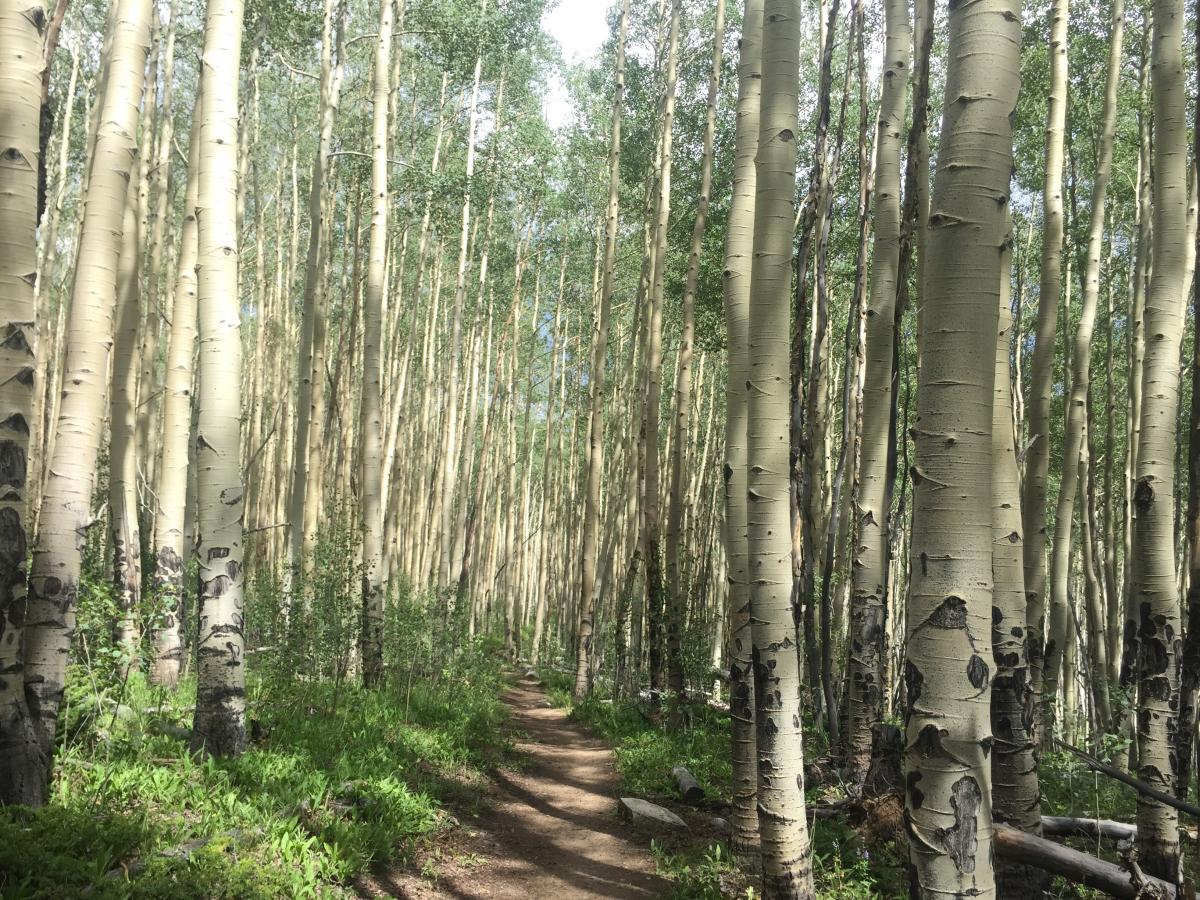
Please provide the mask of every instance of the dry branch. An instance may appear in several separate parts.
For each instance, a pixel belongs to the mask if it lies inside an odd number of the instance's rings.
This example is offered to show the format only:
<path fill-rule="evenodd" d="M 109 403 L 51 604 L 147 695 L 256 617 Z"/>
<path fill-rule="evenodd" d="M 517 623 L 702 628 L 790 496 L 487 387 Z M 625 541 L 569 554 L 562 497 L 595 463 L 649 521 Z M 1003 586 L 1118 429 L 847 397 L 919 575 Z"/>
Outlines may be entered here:
<path fill-rule="evenodd" d="M 998 824 L 994 826 L 994 844 L 996 853 L 999 857 L 1039 868 L 1077 883 L 1103 891 L 1121 900 L 1173 900 L 1177 897 L 1174 885 L 1136 871 L 1132 872 L 1121 867 L 1062 845 L 1018 830 L 1012 827 Z"/>

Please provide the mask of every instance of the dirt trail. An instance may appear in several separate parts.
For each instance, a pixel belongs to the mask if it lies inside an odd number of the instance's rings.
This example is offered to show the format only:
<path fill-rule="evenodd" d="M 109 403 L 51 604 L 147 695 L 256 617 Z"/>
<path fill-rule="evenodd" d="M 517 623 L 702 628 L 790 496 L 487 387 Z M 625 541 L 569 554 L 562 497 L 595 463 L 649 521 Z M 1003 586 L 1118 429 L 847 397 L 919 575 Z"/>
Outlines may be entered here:
<path fill-rule="evenodd" d="M 517 745 L 527 761 L 521 771 L 497 771 L 490 776 L 493 787 L 484 809 L 447 840 L 453 846 L 425 868 L 437 872 L 432 881 L 410 871 L 378 872 L 359 888 L 365 896 L 405 898 L 409 900 L 518 900 L 614 898 L 621 900 L 651 900 L 662 895 L 667 883 L 656 876 L 646 842 L 632 843 L 628 827 L 617 820 L 615 794 L 617 783 L 611 750 L 568 718 L 564 710 L 550 707 L 540 686 L 528 679 L 518 682 L 504 695 L 519 734 Z"/>

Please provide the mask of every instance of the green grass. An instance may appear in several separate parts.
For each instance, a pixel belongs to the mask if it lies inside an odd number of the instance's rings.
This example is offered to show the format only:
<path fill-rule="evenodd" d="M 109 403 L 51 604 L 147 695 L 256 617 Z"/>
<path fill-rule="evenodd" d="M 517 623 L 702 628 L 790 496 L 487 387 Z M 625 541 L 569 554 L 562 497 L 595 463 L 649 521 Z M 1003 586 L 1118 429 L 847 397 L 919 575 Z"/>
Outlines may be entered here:
<path fill-rule="evenodd" d="M 114 715 L 114 696 L 94 690 L 85 672 L 75 672 L 65 720 L 66 745 L 57 758 L 52 802 L 45 809 L 0 808 L 0 896 L 5 898 L 116 897 L 231 898 L 352 897 L 347 886 L 369 863 L 407 854 L 418 839 L 442 828 L 441 800 L 469 800 L 483 771 L 496 764 L 511 746 L 502 732 L 506 710 L 498 699 L 500 680 L 495 668 L 477 665 L 438 679 L 435 685 L 398 683 L 373 692 L 345 684 L 299 682 L 268 689 L 262 681 L 253 685 L 250 712 L 261 738 L 239 759 L 224 760 L 190 755 L 183 741 L 153 733 L 155 718 L 189 726 L 195 686 L 184 685 L 174 696 L 151 688 L 136 677 L 120 690 L 121 715 Z M 186 858 L 163 854 L 197 846 Z"/>

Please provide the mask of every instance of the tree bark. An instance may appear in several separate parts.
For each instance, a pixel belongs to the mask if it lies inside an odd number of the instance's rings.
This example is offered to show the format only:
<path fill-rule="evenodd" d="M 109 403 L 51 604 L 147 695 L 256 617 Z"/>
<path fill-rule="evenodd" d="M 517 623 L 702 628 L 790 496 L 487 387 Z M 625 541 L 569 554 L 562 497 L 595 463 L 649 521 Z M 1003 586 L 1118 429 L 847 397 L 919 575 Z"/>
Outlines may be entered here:
<path fill-rule="evenodd" d="M 614 89 L 608 162 L 609 180 L 606 214 L 606 230 L 599 307 L 589 363 L 589 442 L 587 454 L 581 555 L 580 612 L 575 665 L 574 696 L 581 700 L 591 688 L 588 663 L 592 649 L 595 615 L 597 554 L 601 485 L 604 457 L 604 427 L 603 414 L 609 325 L 615 273 L 619 215 L 621 133 L 625 87 L 625 53 L 630 5 L 629 0 L 623 0 L 619 22 L 614 70 Z"/>
<path fill-rule="evenodd" d="M 24 638 L 27 698 L 35 721 L 44 766 L 43 781 L 48 779 L 75 620 L 75 606 L 82 566 L 83 535 L 94 523 L 91 512 L 104 416 L 108 403 L 116 292 L 116 276 L 121 250 L 124 209 L 136 150 L 138 106 L 142 91 L 149 40 L 150 0 L 121 0 L 115 7 L 112 41 L 103 76 L 104 89 L 83 218 L 67 332 L 63 385 L 53 453 L 47 466 L 38 544 L 32 556 L 29 600 Z"/>
<path fill-rule="evenodd" d="M 44 370 L 36 370 L 36 293 L 38 202 L 38 174 L 42 150 L 39 140 L 43 62 L 41 50 L 47 15 L 43 4 L 6 0 L 0 4 L 0 236 L 0 315 L 5 339 L 0 344 L 0 616 L 0 671 L 5 676 L 0 679 L 0 805 L 42 806 L 46 799 L 45 768 L 25 694 L 22 638 L 27 602 L 26 562 L 32 537 L 27 479 L 35 387 Z"/>
<path fill-rule="evenodd" d="M 1032 728 L 1032 697 L 1028 678 L 1027 629 L 1023 569 L 1019 475 L 1012 418 L 1012 383 L 1010 377 L 1010 343 L 1013 324 L 1010 306 L 1011 252 L 1011 224 L 1001 258 L 999 318 L 992 423 L 992 638 L 995 675 L 992 682 L 991 721 L 994 741 L 991 754 L 994 820 L 1033 834 L 1041 834 L 1040 802 L 1041 797 Z M 1020 863 L 1002 859 L 996 864 L 997 890 L 1003 898 L 1040 900 L 1047 886 L 1040 872 Z"/>
<path fill-rule="evenodd" d="M 865 373 L 862 408 L 862 458 L 855 514 L 858 535 L 853 548 L 849 664 L 847 761 L 852 777 L 860 783 L 866 777 L 871 755 L 871 727 L 881 718 L 888 556 L 890 422 L 893 405 L 893 351 L 901 232 L 900 171 L 910 55 L 911 30 L 905 0 L 889 0 L 885 7 L 886 27 L 882 94 L 877 127 L 874 208 L 875 233 L 869 304 L 866 319 Z"/>
<path fill-rule="evenodd" d="M 1106 200 L 1111 168 L 1123 42 L 1124 1 L 1114 0 L 1104 104 L 1096 167 L 1093 183 L 1080 315 L 1070 356 L 1071 378 L 1067 401 L 1060 488 L 1056 511 L 1051 571 L 1050 638 L 1045 648 L 1044 669 L 1045 698 L 1042 721 L 1045 734 L 1053 734 L 1055 702 L 1063 666 L 1063 648 L 1056 643 L 1055 636 L 1068 634 L 1067 592 L 1071 566 L 1072 534 L 1081 457 L 1086 448 L 1084 442 L 1090 384 L 1091 346 L 1099 297 Z M 1102 709 L 1103 719 L 1109 719 L 1109 710 Z"/>
<path fill-rule="evenodd" d="M 747 429 L 748 397 L 744 386 L 749 372 L 749 325 L 754 236 L 756 178 L 755 161 L 758 140 L 762 61 L 763 0 L 745 0 L 740 47 L 733 186 L 726 230 L 723 293 L 728 346 L 728 364 L 725 390 L 726 410 L 724 477 L 724 537 L 728 571 L 728 590 L 731 751 L 733 794 L 731 849 L 741 864 L 754 869 L 759 865 L 754 681 L 752 669 L 751 581 L 747 537 Z"/>
<path fill-rule="evenodd" d="M 913 865 L 913 896 L 929 898 L 967 892 L 984 899 L 997 896 L 992 859 L 991 727 L 992 527 L 992 413 L 1002 256 L 1007 242 L 1012 152 L 1011 118 L 1018 95 L 1021 31 L 1019 5 L 1009 0 L 954 6 L 949 13 L 949 59 L 940 146 L 929 221 L 929 263 L 925 302 L 913 470 L 914 513 L 905 669 L 908 708 L 906 720 L 906 823 Z"/>
<path fill-rule="evenodd" d="M 333 0 L 326 0 L 321 56 L 321 82 L 318 147 L 313 163 L 308 206 L 309 218 L 309 245 L 306 253 L 299 362 L 297 408 L 292 479 L 290 488 L 288 546 L 288 575 L 293 583 L 302 573 L 306 555 L 312 550 L 316 519 L 314 508 L 320 505 L 320 482 L 314 483 L 320 450 L 321 419 L 324 412 L 324 362 L 325 308 L 323 282 L 327 249 L 324 232 L 328 209 L 326 181 L 335 115 L 339 100 L 342 75 L 341 60 L 333 60 L 334 27 L 333 18 Z M 336 27 L 340 39 L 341 23 Z"/>
<path fill-rule="evenodd" d="M 1054 698 L 1042 699 L 1043 671 L 1048 650 L 1045 637 L 1046 589 L 1046 503 L 1050 448 L 1050 416 L 1063 236 L 1063 168 L 1068 76 L 1067 42 L 1068 0 L 1053 0 L 1049 13 L 1050 79 L 1047 100 L 1046 148 L 1043 193 L 1043 233 L 1038 317 L 1032 363 L 1028 412 L 1029 436 L 1022 501 L 1024 576 L 1028 610 L 1030 681 L 1039 718 L 1035 723 L 1035 738 L 1042 741 L 1040 706 L 1044 701 L 1053 706 Z"/>
<path fill-rule="evenodd" d="M 646 358 L 646 401 L 643 420 L 645 455 L 643 541 L 646 566 L 646 603 L 651 687 L 661 689 L 665 682 L 663 627 L 664 597 L 661 544 L 661 506 L 659 434 L 661 421 L 663 308 L 664 303 L 671 193 L 672 154 L 681 0 L 670 0 L 670 22 L 667 40 L 665 81 L 663 91 L 661 121 L 661 143 L 653 240 L 654 252 L 649 294 Z"/>
<path fill-rule="evenodd" d="M 789 498 L 789 351 L 792 248 L 800 22 L 799 5 L 792 0 L 769 0 L 764 4 L 761 115 L 756 166 L 756 193 L 746 393 L 748 398 L 747 505 L 748 560 L 751 582 L 753 656 L 763 893 L 765 900 L 815 897 L 805 808 L 799 660 L 793 614 Z"/>
<path fill-rule="evenodd" d="M 153 544 L 155 571 L 152 582 L 159 612 L 151 629 L 155 656 L 150 670 L 151 682 L 173 688 L 178 682 L 185 657 L 181 631 L 187 595 L 185 591 L 185 527 L 188 473 L 188 446 L 191 430 L 193 371 L 197 325 L 197 205 L 201 109 L 198 103 L 194 106 L 187 179 L 167 355 L 161 453 L 156 490 L 158 513 L 155 519 Z"/>
<path fill-rule="evenodd" d="M 218 755 L 239 755 L 246 747 L 245 700 L 243 566 L 241 432 L 241 357 L 238 288 L 238 88 L 243 15 L 243 0 L 209 0 L 201 65 L 201 114 L 197 205 L 199 346 L 196 453 L 199 580 L 197 698 L 191 748 Z"/>
<path fill-rule="evenodd" d="M 136 671 L 138 667 L 139 639 L 136 620 L 141 607 L 141 543 L 139 527 L 137 482 L 138 468 L 136 445 L 138 370 L 136 349 L 139 343 L 139 268 L 142 233 L 138 207 L 137 181 L 131 179 L 123 219 L 123 240 L 116 285 L 116 337 L 114 346 L 112 400 L 110 424 L 109 511 L 112 558 L 112 584 L 116 601 L 116 619 L 113 624 L 113 640 L 125 657 L 123 664 Z"/>
<path fill-rule="evenodd" d="M 380 0 L 380 22 L 375 54 L 373 87 L 372 210 L 364 319 L 363 382 L 360 404 L 360 424 L 363 444 L 361 524 L 363 567 L 361 599 L 362 604 L 361 653 L 363 683 L 373 687 L 380 682 L 383 672 L 383 618 L 387 585 L 383 554 L 382 465 L 381 340 L 388 232 L 388 103 L 393 20 L 393 0 Z"/>
<path fill-rule="evenodd" d="M 1200 328 L 1193 327 L 1192 366 L 1191 365 L 1192 392 L 1189 412 L 1187 522 L 1187 561 L 1186 626 L 1180 661 L 1180 696 L 1178 729 L 1176 735 L 1176 751 L 1178 762 L 1176 794 L 1185 798 L 1190 791 L 1196 741 L 1197 695 L 1200 690 Z M 1191 303 L 1194 322 L 1200 322 L 1200 279 L 1193 281 Z M 1200 150 L 1200 107 L 1194 125 L 1194 153 Z M 1200 61 L 1200 43 L 1197 43 L 1197 60 Z M 1200 18 L 1195 27 L 1200 37 Z"/>
<path fill-rule="evenodd" d="M 1181 631 L 1179 594 L 1175 578 L 1172 499 L 1175 485 L 1175 443 L 1180 384 L 1179 353 L 1183 330 L 1183 294 L 1185 287 L 1188 188 L 1184 82 L 1182 44 L 1184 13 L 1182 0 L 1155 0 L 1151 62 L 1153 98 L 1153 270 L 1146 299 L 1145 318 L 1146 349 L 1143 376 L 1141 422 L 1133 502 L 1136 513 L 1133 532 L 1134 590 L 1139 609 L 1131 610 L 1126 635 L 1136 634 L 1139 690 L 1137 725 L 1140 779 L 1165 792 L 1174 791 L 1177 768 L 1173 742 L 1177 724 L 1179 695 L 1178 642 Z M 1137 814 L 1139 860 L 1148 873 L 1173 883 L 1179 880 L 1178 814 L 1170 807 L 1140 795 Z"/>

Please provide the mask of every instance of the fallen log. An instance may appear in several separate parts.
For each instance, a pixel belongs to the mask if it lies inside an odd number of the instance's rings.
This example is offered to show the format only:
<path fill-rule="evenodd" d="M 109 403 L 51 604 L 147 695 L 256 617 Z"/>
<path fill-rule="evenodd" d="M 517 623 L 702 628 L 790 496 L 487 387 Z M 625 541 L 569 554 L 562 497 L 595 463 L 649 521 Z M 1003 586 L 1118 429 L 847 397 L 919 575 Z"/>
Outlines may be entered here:
<path fill-rule="evenodd" d="M 697 803 L 703 800 L 705 795 L 702 787 L 698 781 L 685 766 L 680 765 L 673 768 L 671 774 L 682 800 L 688 803 Z"/>
<path fill-rule="evenodd" d="M 1104 763 L 1082 750 L 1060 739 L 1056 739 L 1056 743 L 1073 754 L 1093 770 L 1112 778 L 1132 787 L 1141 794 L 1196 818 L 1200 818 L 1200 807 L 1155 788 L 1143 781 L 1117 768 Z"/>
<path fill-rule="evenodd" d="M 1137 826 L 1106 819 L 1097 819 L 1057 816 L 1042 816 L 1043 835 L 1049 837 L 1083 837 L 1091 839 L 1108 839 L 1116 841 L 1132 841 L 1136 839 Z"/>
<path fill-rule="evenodd" d="M 1037 837 L 1008 826 L 994 825 L 994 849 L 999 857 L 1039 868 L 1073 882 L 1105 892 L 1119 900 L 1174 900 L 1177 896 L 1174 885 L 1143 873 L 1136 869 L 1132 871 L 1046 839 Z"/>

